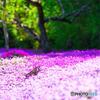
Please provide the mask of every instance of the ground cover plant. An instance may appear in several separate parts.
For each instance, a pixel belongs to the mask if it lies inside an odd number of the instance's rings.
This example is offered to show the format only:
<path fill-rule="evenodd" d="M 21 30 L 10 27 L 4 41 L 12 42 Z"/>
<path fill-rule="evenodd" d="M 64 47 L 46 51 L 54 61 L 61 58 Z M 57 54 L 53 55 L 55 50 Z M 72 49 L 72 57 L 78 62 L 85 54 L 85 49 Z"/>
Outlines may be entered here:
<path fill-rule="evenodd" d="M 67 51 L 57 52 L 51 52 L 46 54 L 40 53 L 42 54 L 37 54 L 34 52 L 30 50 L 20 49 L 10 49 L 7 53 L 4 49 L 0 49 L 0 100 L 85 100 L 89 99 L 94 100 L 99 100 L 100 96 L 99 90 L 100 92 L 100 50 L 86 50 L 82 51 L 78 50 Z M 71 93 L 73 92 L 77 93 L 81 93 L 80 95 L 78 94 L 76 95 Z M 82 95 L 83 91 L 85 93 Z M 87 93 L 89 94 L 87 96 L 86 92 Z M 90 93 L 92 94 L 90 96 L 89 92 Z"/>

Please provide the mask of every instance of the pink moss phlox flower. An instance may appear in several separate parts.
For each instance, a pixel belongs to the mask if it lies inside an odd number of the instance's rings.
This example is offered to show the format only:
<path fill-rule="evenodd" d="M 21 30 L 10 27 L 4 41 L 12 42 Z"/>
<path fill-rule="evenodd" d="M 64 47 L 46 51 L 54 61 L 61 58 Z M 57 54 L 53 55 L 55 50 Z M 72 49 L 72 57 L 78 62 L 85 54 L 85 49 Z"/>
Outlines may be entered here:
<path fill-rule="evenodd" d="M 23 50 L 15 50 L 15 53 L 18 54 L 22 56 L 28 56 L 29 54 Z"/>
<path fill-rule="evenodd" d="M 15 49 L 17 50 L 11 50 L 7 52 L 5 52 L 0 56 L 3 58 L 7 58 L 8 57 L 9 58 L 15 56 L 28 56 L 29 54 L 23 50 L 19 50 Z"/>

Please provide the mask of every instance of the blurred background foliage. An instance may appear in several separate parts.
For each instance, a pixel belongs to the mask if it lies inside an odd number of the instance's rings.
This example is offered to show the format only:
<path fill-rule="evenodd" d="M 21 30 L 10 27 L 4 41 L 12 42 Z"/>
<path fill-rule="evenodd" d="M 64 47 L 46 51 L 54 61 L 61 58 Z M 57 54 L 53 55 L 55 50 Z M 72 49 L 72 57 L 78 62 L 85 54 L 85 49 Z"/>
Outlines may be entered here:
<path fill-rule="evenodd" d="M 100 49 L 100 30 L 99 32 L 100 26 L 100 1 L 98 0 L 90 0 L 91 5 L 90 3 L 89 9 L 82 13 L 81 14 L 80 16 L 76 17 L 74 21 L 70 24 L 68 23 L 58 22 L 54 22 L 52 21 L 45 24 L 46 29 L 48 38 L 49 39 L 50 47 L 53 49 L 59 50 L 74 49 L 88 49 L 95 48 Z M 39 36 L 40 34 L 40 33 L 38 25 L 38 13 L 36 7 L 34 7 L 26 2 L 26 0 L 7 0 L 6 11 L 6 19 L 7 27 L 9 35 L 10 40 L 9 45 L 10 43 L 10 48 L 22 48 L 37 49 L 39 45 L 40 44 L 29 35 L 23 31 L 23 29 L 17 27 L 16 24 L 13 23 L 15 15 L 16 14 L 18 14 L 22 23 L 27 26 L 34 29 L 38 34 Z M 45 17 L 49 17 L 62 15 L 61 14 L 61 10 L 57 2 L 57 0 L 42 0 L 42 4 Z M 65 13 L 69 13 L 74 10 L 77 9 L 78 9 L 84 4 L 88 3 L 90 1 L 86 0 L 62 0 L 63 5 L 65 10 Z M 0 22 L 0 47 L 4 47 L 4 36 L 2 28 L 2 24 Z M 0 6 L 0 20 L 2 20 L 2 6 Z M 2 1 L 0 1 L 0 5 L 2 5 Z"/>

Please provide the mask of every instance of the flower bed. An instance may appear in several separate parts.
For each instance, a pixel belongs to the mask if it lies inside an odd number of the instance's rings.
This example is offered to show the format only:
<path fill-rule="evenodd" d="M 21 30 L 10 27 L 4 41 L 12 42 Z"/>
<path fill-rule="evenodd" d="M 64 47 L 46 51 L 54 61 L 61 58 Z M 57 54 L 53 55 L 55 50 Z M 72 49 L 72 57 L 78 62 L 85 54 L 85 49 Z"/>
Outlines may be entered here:
<path fill-rule="evenodd" d="M 100 96 L 99 92 L 100 90 L 100 50 L 90 50 L 82 51 L 76 50 L 72 51 L 56 52 L 52 52 L 47 54 L 43 54 L 37 55 L 34 52 L 33 55 L 28 52 L 24 50 L 19 50 L 15 49 L 15 50 L 8 51 L 11 53 L 8 56 L 6 51 L 2 53 L 0 61 L 0 100 L 87 100 L 87 96 L 71 96 L 71 92 L 78 92 L 82 91 L 84 92 L 93 91 L 91 92 L 97 91 L 97 96 L 92 96 L 91 100 L 99 100 Z M 40 72 L 36 75 L 32 75 L 27 78 L 24 76 L 38 66 L 40 66 Z M 16 52 L 17 56 L 14 55 Z M 6 56 L 2 56 L 5 55 L 6 53 Z"/>

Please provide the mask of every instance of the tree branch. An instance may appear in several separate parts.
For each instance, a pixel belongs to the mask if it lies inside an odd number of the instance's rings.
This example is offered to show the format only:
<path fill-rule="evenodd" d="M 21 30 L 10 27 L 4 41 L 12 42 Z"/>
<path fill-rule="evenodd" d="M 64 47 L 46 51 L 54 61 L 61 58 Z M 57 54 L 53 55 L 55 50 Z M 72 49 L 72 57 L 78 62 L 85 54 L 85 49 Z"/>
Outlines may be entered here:
<path fill-rule="evenodd" d="M 24 31 L 28 33 L 36 40 L 40 42 L 40 37 L 36 34 L 37 33 L 33 31 L 33 29 L 26 26 L 23 26 Z"/>
<path fill-rule="evenodd" d="M 68 22 L 66 23 L 72 23 L 68 18 L 67 20 L 65 16 L 54 16 L 56 17 L 45 18 L 45 22 L 53 21 L 66 22 L 64 23 Z M 59 4 L 62 11 L 62 15 L 65 15 L 65 11 L 62 3 L 61 0 L 57 0 L 57 1 Z"/>
<path fill-rule="evenodd" d="M 57 0 L 59 4 L 62 11 L 62 14 L 66 13 L 65 12 L 64 7 L 61 1 L 62 0 Z"/>
<path fill-rule="evenodd" d="M 73 17 L 71 21 L 72 21 L 76 18 L 74 17 L 77 17 L 83 12 L 89 8 L 90 3 L 89 3 L 87 4 L 86 4 L 82 6 L 81 7 L 79 10 L 73 11 Z"/>
<path fill-rule="evenodd" d="M 36 32 L 35 33 L 33 29 L 21 24 L 20 19 L 18 17 L 14 19 L 14 23 L 18 26 L 17 27 L 21 28 L 30 35 L 36 40 L 40 41 L 40 37 L 38 36 Z"/>
<path fill-rule="evenodd" d="M 64 22 L 67 23 L 65 22 L 69 23 L 73 23 L 68 19 L 66 19 L 65 15 L 64 17 L 62 16 L 54 16 L 56 17 L 45 18 L 44 22 L 45 21 L 46 22 L 53 21 Z"/>
<path fill-rule="evenodd" d="M 63 16 L 58 16 L 47 18 L 45 18 L 45 22 L 54 21 L 60 21 L 69 23 L 73 23 L 71 22 L 75 19 L 74 18 L 78 16 L 89 7 L 89 3 L 87 4 L 86 4 L 80 7 L 80 9 L 72 11 L 72 12 L 65 14 L 61 15 Z M 66 19 L 69 17 L 74 17 L 71 19 Z"/>

